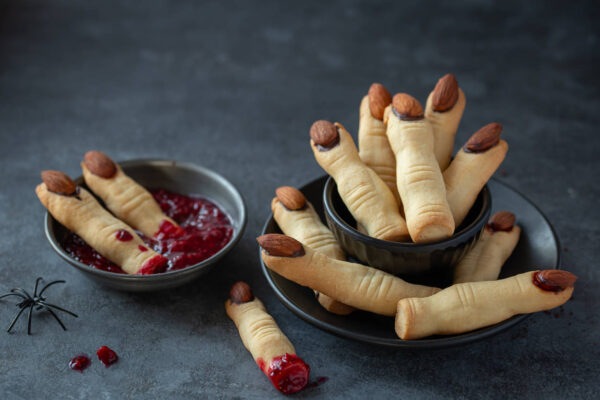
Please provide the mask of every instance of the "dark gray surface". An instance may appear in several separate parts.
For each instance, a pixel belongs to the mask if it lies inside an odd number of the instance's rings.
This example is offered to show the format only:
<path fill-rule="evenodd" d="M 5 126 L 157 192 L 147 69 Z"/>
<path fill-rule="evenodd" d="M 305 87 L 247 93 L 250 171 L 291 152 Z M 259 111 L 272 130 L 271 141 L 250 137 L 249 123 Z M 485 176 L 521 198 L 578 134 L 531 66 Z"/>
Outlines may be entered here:
<path fill-rule="evenodd" d="M 274 2 L 252 7 L 245 2 L 98 2 L 1 0 L 0 5 L 0 239 L 0 290 L 22 284 L 31 289 L 36 276 L 67 279 L 68 285 L 51 289 L 49 298 L 82 314 L 78 320 L 64 317 L 69 330 L 63 333 L 47 314 L 34 317 L 33 336 L 24 335 L 26 321 L 20 321 L 13 334 L 0 333 L 0 398 L 269 398 L 277 395 L 243 347 L 222 306 L 233 280 L 247 279 L 311 367 L 313 377 L 329 376 L 327 383 L 299 394 L 295 398 L 513 398 L 517 397 L 588 398 L 598 394 L 598 243 L 600 232 L 597 208 L 600 140 L 597 131 L 600 121 L 598 9 L 593 2 L 472 2 L 463 3 L 336 3 Z M 483 124 L 496 120 L 504 124 L 504 137 L 512 147 L 503 166 L 504 180 L 524 192 L 549 216 L 565 246 L 564 265 L 579 276 L 575 294 L 558 318 L 540 312 L 515 329 L 467 347 L 421 353 L 395 351 L 336 338 L 301 321 L 278 302 L 260 273 L 254 238 L 267 216 L 274 188 L 283 184 L 300 185 L 322 174 L 308 147 L 308 128 L 315 119 L 326 118 L 343 122 L 351 132 L 356 132 L 358 103 L 373 80 L 424 99 L 440 75 L 452 71 L 469 99 L 457 140 L 459 144 Z M 239 187 L 248 202 L 249 222 L 243 241 L 208 276 L 179 290 L 156 294 L 138 295 L 113 292 L 94 285 L 53 253 L 43 234 L 43 210 L 33 192 L 41 169 L 57 169 L 79 176 L 79 161 L 88 149 L 101 149 L 118 160 L 145 157 L 162 157 L 190 161 L 216 169 Z M 94 353 L 102 344 L 116 349 L 122 360 L 107 370 L 94 357 L 92 366 L 81 375 L 68 369 L 68 358 L 80 352 Z M 1 302 L 0 321 L 7 325 L 17 307 Z"/>

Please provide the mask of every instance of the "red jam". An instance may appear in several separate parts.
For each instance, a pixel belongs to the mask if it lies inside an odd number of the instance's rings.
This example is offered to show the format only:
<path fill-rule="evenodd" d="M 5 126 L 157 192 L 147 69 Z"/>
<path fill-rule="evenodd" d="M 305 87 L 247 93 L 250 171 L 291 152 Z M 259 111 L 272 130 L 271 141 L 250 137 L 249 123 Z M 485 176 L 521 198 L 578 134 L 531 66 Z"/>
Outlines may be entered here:
<path fill-rule="evenodd" d="M 96 353 L 97 353 L 98 358 L 104 365 L 107 368 L 113 364 L 118 361 L 118 357 L 116 353 L 113 350 L 106 346 L 102 346 L 102 347 L 98 349 Z"/>
<path fill-rule="evenodd" d="M 287 354 L 277 357 L 272 360 L 267 371 L 264 360 L 258 358 L 257 363 L 270 380 L 277 390 L 285 394 L 290 394 L 298 392 L 307 386 L 309 382 L 310 367 L 300 358 L 296 354 Z"/>
<path fill-rule="evenodd" d="M 309 387 L 316 387 L 321 385 L 325 383 L 329 378 L 325 376 L 320 376 L 322 377 L 317 377 L 315 381 L 310 383 L 308 386 Z"/>
<path fill-rule="evenodd" d="M 76 356 L 69 362 L 69 367 L 74 370 L 79 371 L 81 374 L 90 364 L 90 359 L 87 355 L 83 354 Z"/>
<path fill-rule="evenodd" d="M 119 229 L 121 230 L 118 230 L 115 236 L 116 236 L 117 240 L 125 242 L 133 240 L 133 236 L 127 231 L 123 229 Z"/>
<path fill-rule="evenodd" d="M 165 219 L 161 225 L 159 231 L 154 238 L 149 238 L 140 233 L 136 232 L 144 241 L 147 246 L 168 259 L 168 265 L 165 269 L 150 262 L 156 258 L 149 259 L 139 272 L 143 274 L 177 270 L 196 264 L 214 255 L 230 241 L 233 234 L 233 225 L 228 215 L 214 203 L 202 197 L 193 195 L 187 196 L 167 191 L 163 189 L 150 191 L 165 214 L 177 222 L 182 229 L 175 226 Z M 125 273 L 119 267 L 109 261 L 94 250 L 75 234 L 70 233 L 62 243 L 62 247 L 76 260 L 95 268 L 116 273 Z M 140 252 L 148 249 L 140 248 Z"/>
<path fill-rule="evenodd" d="M 138 250 L 139 248 L 140 252 L 144 252 L 148 251 L 148 248 L 144 247 L 146 246 L 138 245 Z"/>

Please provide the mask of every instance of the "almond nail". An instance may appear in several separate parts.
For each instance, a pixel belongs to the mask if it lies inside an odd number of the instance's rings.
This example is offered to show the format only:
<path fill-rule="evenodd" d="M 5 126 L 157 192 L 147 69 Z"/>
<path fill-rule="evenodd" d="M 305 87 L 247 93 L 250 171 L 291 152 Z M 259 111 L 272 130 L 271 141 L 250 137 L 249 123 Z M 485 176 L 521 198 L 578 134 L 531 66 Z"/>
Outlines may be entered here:
<path fill-rule="evenodd" d="M 508 211 L 500 211 L 493 215 L 488 223 L 488 228 L 494 231 L 511 231 L 514 225 L 515 221 L 515 215 Z"/>
<path fill-rule="evenodd" d="M 116 166 L 111 158 L 110 158 L 102 152 L 93 150 L 87 152 L 84 157 L 84 161 L 87 168 L 95 175 L 99 176 L 103 178 L 110 178 L 116 174 L 117 170 Z"/>
<path fill-rule="evenodd" d="M 306 198 L 300 191 L 295 188 L 288 186 L 283 186 L 276 189 L 276 195 L 280 202 L 288 209 L 293 211 L 301 209 L 305 207 L 306 203 Z"/>
<path fill-rule="evenodd" d="M 574 282 L 579 278 L 568 271 L 558 270 L 543 270 L 535 273 L 534 276 L 534 284 L 544 290 L 549 291 L 558 292 L 570 287 L 574 286 Z"/>
<path fill-rule="evenodd" d="M 383 120 L 384 112 L 385 108 L 392 102 L 392 97 L 388 90 L 382 85 L 378 83 L 373 83 L 370 87 L 368 94 L 369 100 L 369 105 L 372 116 L 377 119 Z"/>
<path fill-rule="evenodd" d="M 334 124 L 328 121 L 324 120 L 321 120 L 314 122 L 310 129 L 310 134 L 311 138 L 315 144 L 324 148 L 327 149 L 331 148 L 337 144 L 339 134 Z"/>
<path fill-rule="evenodd" d="M 470 152 L 482 152 L 496 145 L 499 141 L 500 136 L 502 132 L 502 124 L 494 122 L 484 126 L 471 136 L 465 145 L 465 149 Z"/>
<path fill-rule="evenodd" d="M 298 241 L 288 236 L 280 234 L 267 234 L 258 237 L 257 241 L 262 249 L 269 255 L 279 257 L 298 257 L 305 254 L 302 244 Z"/>
<path fill-rule="evenodd" d="M 432 99 L 432 106 L 434 111 L 443 112 L 450 110 L 456 103 L 458 99 L 458 83 L 453 74 L 447 74 L 438 80 L 438 81 L 434 89 Z"/>
<path fill-rule="evenodd" d="M 63 195 L 71 195 L 75 193 L 77 189 L 76 185 L 71 179 L 71 178 L 62 172 L 54 170 L 45 170 L 47 171 L 42 171 L 41 176 L 42 180 L 46 185 L 47 189 L 52 192 Z"/>
<path fill-rule="evenodd" d="M 404 93 L 399 93 L 394 95 L 392 105 L 393 103 L 393 109 L 401 120 L 410 121 L 418 120 L 423 118 L 423 109 L 420 103 L 413 97 L 408 94 Z"/>
<path fill-rule="evenodd" d="M 230 298 L 233 303 L 240 304 L 252 301 L 254 298 L 252 291 L 249 285 L 242 281 L 238 281 L 231 286 L 230 293 Z"/>

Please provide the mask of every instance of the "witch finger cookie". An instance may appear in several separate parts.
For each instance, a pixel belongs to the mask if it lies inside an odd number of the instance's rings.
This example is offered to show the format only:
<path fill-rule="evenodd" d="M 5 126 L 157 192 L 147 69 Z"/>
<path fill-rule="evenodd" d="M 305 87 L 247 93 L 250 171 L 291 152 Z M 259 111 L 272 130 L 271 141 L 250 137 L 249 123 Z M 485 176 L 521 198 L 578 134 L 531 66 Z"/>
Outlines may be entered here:
<path fill-rule="evenodd" d="M 397 169 L 396 174 L 398 190 L 403 204 L 406 221 L 411 238 L 416 243 L 425 243 L 437 241 L 450 237 L 454 232 L 455 224 L 446 197 L 446 191 L 440 168 L 434 154 L 433 141 L 433 131 L 429 121 L 424 118 L 422 107 L 416 99 L 406 93 L 399 93 L 394 96 L 392 104 L 386 109 L 385 118 L 387 125 L 387 135 L 392 148 L 396 156 Z"/>
<path fill-rule="evenodd" d="M 456 78 L 451 74 L 447 74 L 439 79 L 434 89 L 428 97 L 425 109 L 425 117 L 430 123 L 433 129 L 434 139 L 434 150 L 435 156 L 439 164 L 441 171 L 444 171 L 449 165 L 453 151 L 455 136 L 465 108 L 466 100 L 464 93 L 459 87 Z"/>
<path fill-rule="evenodd" d="M 165 215 L 151 194 L 144 188 L 124 173 L 121 168 L 102 152 L 96 151 L 90 151 L 85 154 L 84 162 L 81 163 L 84 178 L 87 185 L 96 195 L 100 197 L 108 209 L 117 217 L 148 237 L 169 236 L 179 236 L 185 232 L 175 221 Z"/>
<path fill-rule="evenodd" d="M 398 204 L 401 204 L 396 183 L 396 165 L 395 156 L 390 146 L 386 133 L 386 127 L 383 121 L 384 110 L 392 101 L 392 97 L 385 87 L 378 83 L 373 83 L 370 88 L 367 95 L 361 101 L 359 112 L 359 128 L 358 133 L 359 151 L 359 155 L 362 161 L 375 172 L 383 180 L 393 193 Z"/>
<path fill-rule="evenodd" d="M 512 253 L 518 242 L 521 230 L 519 226 L 515 225 L 515 215 L 507 211 L 501 211 L 494 214 L 485 228 L 476 244 L 465 256 L 454 269 L 454 283 L 496 280 L 501 272 L 501 268 Z"/>
<path fill-rule="evenodd" d="M 332 233 L 322 223 L 312 204 L 308 201 L 300 191 L 290 186 L 281 186 L 276 191 L 276 196 L 272 201 L 271 206 L 274 218 L 283 233 L 320 252 L 332 258 L 345 261 L 346 257 L 343 251 L 336 241 Z M 353 308 L 335 300 L 319 292 L 315 292 L 319 303 L 330 312 L 341 315 L 346 315 L 352 312 Z"/>
<path fill-rule="evenodd" d="M 375 172 L 364 164 L 360 158 L 352 137 L 339 122 L 335 124 L 322 120 L 314 123 L 310 129 L 311 145 L 315 158 L 321 167 L 335 180 L 339 194 L 346 206 L 357 222 L 365 228 L 369 236 L 379 239 L 391 241 L 405 241 L 408 237 L 408 232 L 405 220 L 401 215 L 398 206 L 390 189 Z"/>
<path fill-rule="evenodd" d="M 78 186 L 65 173 L 50 170 L 42 172 L 42 183 L 36 187 L 36 193 L 40 201 L 44 205 L 57 221 L 79 236 L 99 253 L 122 268 L 127 274 L 150 274 L 163 271 L 167 266 L 168 260 L 148 247 L 132 228 L 106 211 L 88 191 Z"/>
<path fill-rule="evenodd" d="M 230 297 L 225 304 L 226 313 L 234 322 L 244 345 L 251 354 L 258 366 L 269 379 L 276 389 L 286 394 L 296 393 L 306 387 L 309 381 L 310 367 L 300 358 L 296 354 L 295 348 L 278 326 L 274 319 L 266 310 L 262 302 L 254 296 L 249 285 L 244 282 L 237 282 L 231 287 Z"/>
<path fill-rule="evenodd" d="M 408 298 L 400 300 L 398 304 L 395 326 L 397 335 L 402 339 L 416 339 L 438 334 L 446 335 L 467 332 L 503 321 L 515 315 L 547 310 L 560 306 L 570 299 L 577 277 L 569 272 L 560 270 L 543 270 L 528 272 L 500 280 L 462 283 L 453 285 L 434 295 L 426 298 Z"/>
<path fill-rule="evenodd" d="M 448 168 L 444 171 L 443 176 L 446 187 L 446 196 L 457 227 L 461 224 L 471 208 L 481 190 L 502 162 L 508 151 L 508 144 L 500 138 L 502 130 L 502 125 L 498 123 L 491 123 L 486 125 L 473 134 L 463 147 L 458 152 Z"/>

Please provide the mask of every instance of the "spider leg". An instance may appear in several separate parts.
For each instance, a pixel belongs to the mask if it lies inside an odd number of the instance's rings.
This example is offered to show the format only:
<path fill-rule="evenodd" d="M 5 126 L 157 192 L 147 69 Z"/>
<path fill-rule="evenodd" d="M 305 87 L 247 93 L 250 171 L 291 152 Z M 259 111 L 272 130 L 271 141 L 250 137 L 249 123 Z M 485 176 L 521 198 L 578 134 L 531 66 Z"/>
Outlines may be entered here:
<path fill-rule="evenodd" d="M 65 281 L 63 280 L 57 280 L 49 283 L 45 286 L 42 289 L 38 295 L 38 297 L 42 297 L 41 296 L 46 289 L 53 285 L 57 283 L 65 283 Z"/>
<path fill-rule="evenodd" d="M 31 298 L 33 297 L 25 290 L 21 288 L 18 287 L 16 288 L 11 289 L 11 292 L 15 293 L 19 293 L 19 292 L 26 296 L 26 297 Z"/>
<path fill-rule="evenodd" d="M 26 308 L 27 307 L 21 307 L 20 311 L 18 313 L 11 323 L 8 329 L 7 328 L 7 332 L 10 332 L 13 327 L 20 316 Z"/>
<path fill-rule="evenodd" d="M 5 297 L 12 296 L 17 296 L 22 298 L 23 299 L 28 299 L 25 296 L 19 293 L 10 293 L 0 296 L 0 300 L 1 299 Z"/>
<path fill-rule="evenodd" d="M 28 325 L 28 335 L 31 335 L 31 328 L 32 314 L 33 308 L 35 304 L 36 303 L 32 303 L 29 307 Z"/>
<path fill-rule="evenodd" d="M 34 291 L 34 296 L 32 297 L 36 297 L 37 295 L 37 293 L 39 282 L 43 280 L 43 278 L 42 277 L 38 277 L 36 280 Z"/>
<path fill-rule="evenodd" d="M 77 318 L 78 318 L 78 315 L 70 311 L 58 306 L 48 303 L 44 301 L 40 301 L 37 303 L 48 309 L 50 308 L 50 307 L 60 311 L 65 312 Z"/>
<path fill-rule="evenodd" d="M 65 332 L 67 329 L 60 319 L 50 308 L 46 307 L 45 307 L 47 311 L 49 311 L 51 314 L 57 321 L 63 329 Z"/>

